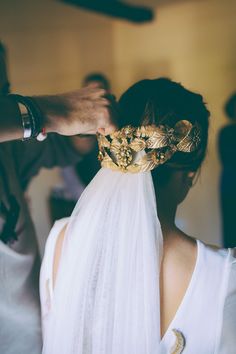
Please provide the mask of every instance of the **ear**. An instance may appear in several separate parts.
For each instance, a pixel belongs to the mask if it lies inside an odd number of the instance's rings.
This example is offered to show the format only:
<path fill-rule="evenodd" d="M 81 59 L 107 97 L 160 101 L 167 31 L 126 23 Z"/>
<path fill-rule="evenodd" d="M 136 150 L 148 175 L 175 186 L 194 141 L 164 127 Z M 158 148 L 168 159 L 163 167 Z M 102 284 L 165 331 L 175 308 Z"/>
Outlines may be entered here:
<path fill-rule="evenodd" d="M 194 179 L 195 175 L 196 177 L 196 172 L 194 171 L 190 171 L 189 173 L 188 171 L 187 177 L 190 179 Z"/>
<path fill-rule="evenodd" d="M 196 172 L 194 171 L 189 171 L 187 174 L 187 176 L 186 181 L 189 188 L 191 188 L 193 184 L 193 181 L 196 175 Z"/>

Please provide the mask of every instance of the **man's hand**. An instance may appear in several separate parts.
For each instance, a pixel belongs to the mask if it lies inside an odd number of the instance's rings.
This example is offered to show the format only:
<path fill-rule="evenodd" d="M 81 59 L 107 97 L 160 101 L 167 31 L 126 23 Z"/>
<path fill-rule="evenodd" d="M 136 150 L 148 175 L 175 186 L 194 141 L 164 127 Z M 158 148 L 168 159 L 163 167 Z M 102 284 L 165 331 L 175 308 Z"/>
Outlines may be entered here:
<path fill-rule="evenodd" d="M 39 106 L 45 118 L 46 131 L 51 132 L 55 132 L 62 135 L 70 136 L 80 134 L 95 134 L 98 132 L 105 135 L 112 133 L 116 127 L 114 122 L 115 120 L 115 104 L 114 100 L 108 98 L 104 89 L 86 87 L 76 91 L 64 94 L 49 96 L 33 97 L 33 98 Z"/>

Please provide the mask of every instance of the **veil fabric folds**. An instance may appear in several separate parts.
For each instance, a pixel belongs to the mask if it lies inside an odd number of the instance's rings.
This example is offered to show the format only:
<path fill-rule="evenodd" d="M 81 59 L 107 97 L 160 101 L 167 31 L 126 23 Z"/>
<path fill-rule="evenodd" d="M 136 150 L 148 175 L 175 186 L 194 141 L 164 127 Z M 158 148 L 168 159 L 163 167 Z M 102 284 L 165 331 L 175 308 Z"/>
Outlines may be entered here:
<path fill-rule="evenodd" d="M 118 172 L 102 168 L 85 190 L 77 204 L 69 221 L 65 236 L 59 268 L 53 295 L 51 311 L 44 340 L 43 354 L 156 354 L 160 353 L 159 345 L 160 341 L 160 308 L 159 283 L 160 263 L 162 251 L 162 232 L 157 213 L 155 194 L 151 173 L 147 172 L 134 174 Z"/>

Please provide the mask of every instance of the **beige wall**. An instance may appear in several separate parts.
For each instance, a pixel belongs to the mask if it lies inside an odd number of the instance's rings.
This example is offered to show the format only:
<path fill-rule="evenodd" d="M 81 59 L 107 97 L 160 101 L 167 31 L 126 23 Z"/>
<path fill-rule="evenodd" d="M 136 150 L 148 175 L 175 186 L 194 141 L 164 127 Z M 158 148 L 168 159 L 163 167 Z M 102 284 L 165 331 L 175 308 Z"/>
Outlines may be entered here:
<path fill-rule="evenodd" d="M 10 75 L 14 90 L 25 94 L 35 94 L 65 91 L 79 87 L 82 77 L 92 70 L 101 70 L 112 79 L 114 91 L 119 94 L 135 81 L 147 77 L 167 76 L 181 82 L 187 87 L 203 94 L 212 112 L 212 118 L 209 154 L 198 183 L 179 212 L 178 219 L 187 232 L 211 242 L 220 242 L 220 226 L 218 196 L 219 164 L 216 151 L 216 136 L 218 130 L 225 122 L 222 106 L 226 98 L 235 88 L 235 67 L 233 61 L 235 57 L 235 19 L 236 3 L 232 0 L 225 2 L 217 0 L 175 2 L 167 6 L 161 5 L 157 12 L 157 19 L 151 24 L 138 26 L 121 21 L 117 21 L 82 11 L 53 0 L 10 0 L 0 0 L 0 37 L 8 45 Z M 45 200 L 52 185 L 59 182 L 58 170 L 52 172 L 44 171 L 32 183 L 30 193 L 33 197 L 32 209 L 38 233 L 42 236 L 48 234 L 49 224 Z"/>
<path fill-rule="evenodd" d="M 67 5 L 55 0 L 9 0 L 0 0 L 0 38 L 7 44 L 9 51 L 10 76 L 13 84 L 13 88 L 26 93 L 44 93 L 57 92 L 74 89 L 80 86 L 82 76 L 88 71 L 92 69 L 101 70 L 110 75 L 113 75 L 112 56 L 112 21 L 103 18 L 99 16 L 90 14 Z"/>

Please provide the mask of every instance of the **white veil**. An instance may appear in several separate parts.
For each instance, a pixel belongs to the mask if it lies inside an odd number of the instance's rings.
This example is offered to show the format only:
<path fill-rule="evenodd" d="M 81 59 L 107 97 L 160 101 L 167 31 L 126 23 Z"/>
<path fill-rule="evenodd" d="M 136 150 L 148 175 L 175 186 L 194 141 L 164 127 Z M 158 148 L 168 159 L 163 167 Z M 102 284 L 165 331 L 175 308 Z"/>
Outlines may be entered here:
<path fill-rule="evenodd" d="M 102 168 L 88 186 L 77 204 L 68 224 L 63 247 L 62 255 L 55 287 L 50 317 L 44 340 L 43 354 L 156 354 L 160 353 L 159 345 L 160 341 L 160 311 L 159 288 L 159 275 L 162 246 L 162 234 L 157 212 L 154 188 L 150 171 L 135 174 L 118 172 Z"/>

